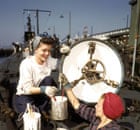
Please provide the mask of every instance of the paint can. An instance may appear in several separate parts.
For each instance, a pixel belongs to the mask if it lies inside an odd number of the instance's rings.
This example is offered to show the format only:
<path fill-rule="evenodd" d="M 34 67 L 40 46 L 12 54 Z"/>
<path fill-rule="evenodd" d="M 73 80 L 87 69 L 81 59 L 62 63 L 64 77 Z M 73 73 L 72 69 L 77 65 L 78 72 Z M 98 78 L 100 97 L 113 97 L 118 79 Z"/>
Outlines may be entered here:
<path fill-rule="evenodd" d="M 67 97 L 63 96 L 56 96 L 55 99 L 56 99 L 55 101 L 52 97 L 51 102 L 51 116 L 52 120 L 64 120 L 68 118 L 68 110 Z"/>

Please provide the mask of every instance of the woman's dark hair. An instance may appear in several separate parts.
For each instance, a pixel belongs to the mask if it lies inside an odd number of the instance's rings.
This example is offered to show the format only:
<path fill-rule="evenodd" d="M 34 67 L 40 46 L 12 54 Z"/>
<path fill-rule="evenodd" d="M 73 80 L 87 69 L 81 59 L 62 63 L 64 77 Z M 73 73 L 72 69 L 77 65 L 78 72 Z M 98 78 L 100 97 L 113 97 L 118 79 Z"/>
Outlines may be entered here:
<path fill-rule="evenodd" d="M 40 39 L 40 41 L 36 47 L 36 49 L 40 46 L 40 42 L 41 43 L 48 45 L 52 45 L 52 47 L 55 41 L 53 38 L 49 37 L 48 39 L 48 37 L 44 37 Z"/>

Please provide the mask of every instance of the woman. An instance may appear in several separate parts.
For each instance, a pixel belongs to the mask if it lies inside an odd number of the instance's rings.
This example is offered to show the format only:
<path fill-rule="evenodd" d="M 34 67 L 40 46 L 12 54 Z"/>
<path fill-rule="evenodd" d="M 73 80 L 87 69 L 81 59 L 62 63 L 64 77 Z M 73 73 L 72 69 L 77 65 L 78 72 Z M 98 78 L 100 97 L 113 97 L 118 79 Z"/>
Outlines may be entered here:
<path fill-rule="evenodd" d="M 18 113 L 25 112 L 27 102 L 28 103 L 33 104 L 37 107 L 42 111 L 47 111 L 48 107 L 49 100 L 54 97 L 57 91 L 56 84 L 50 75 L 51 75 L 51 71 L 57 67 L 57 60 L 52 58 L 50 55 L 53 43 L 54 42 L 52 38 L 38 38 L 37 41 L 38 41 L 36 46 L 35 49 L 33 56 L 28 56 L 24 59 L 23 60 L 20 65 L 19 74 L 20 74 L 19 78 L 15 100 L 15 104 L 16 110 Z M 35 40 L 34 44 L 36 42 Z"/>
<path fill-rule="evenodd" d="M 63 81 L 62 84 L 64 87 L 69 100 L 74 108 L 76 113 L 78 114 L 84 119 L 88 121 L 89 121 L 89 130 L 120 130 L 120 126 L 118 124 L 116 120 L 118 118 L 123 114 L 125 110 L 123 101 L 120 96 L 116 94 L 111 92 L 106 92 L 108 93 L 103 94 L 95 106 L 96 107 L 90 107 L 87 105 L 80 102 L 76 97 L 73 92 L 71 87 L 73 86 L 72 84 L 68 83 L 68 81 L 64 75 L 62 75 L 64 74 L 60 75 L 59 80 Z"/>

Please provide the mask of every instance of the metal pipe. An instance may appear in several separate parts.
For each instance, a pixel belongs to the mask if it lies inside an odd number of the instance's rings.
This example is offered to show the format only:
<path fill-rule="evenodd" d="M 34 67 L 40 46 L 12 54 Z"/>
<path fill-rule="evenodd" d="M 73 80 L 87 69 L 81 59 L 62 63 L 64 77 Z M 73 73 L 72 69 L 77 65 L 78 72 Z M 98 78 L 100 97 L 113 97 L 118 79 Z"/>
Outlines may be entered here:
<path fill-rule="evenodd" d="M 132 71 L 131 76 L 133 77 L 134 76 L 135 68 L 136 55 L 137 45 L 137 38 L 136 36 L 134 43 L 134 47 L 133 56 L 132 67 Z"/>
<path fill-rule="evenodd" d="M 69 34 L 71 38 L 71 12 L 69 12 Z"/>

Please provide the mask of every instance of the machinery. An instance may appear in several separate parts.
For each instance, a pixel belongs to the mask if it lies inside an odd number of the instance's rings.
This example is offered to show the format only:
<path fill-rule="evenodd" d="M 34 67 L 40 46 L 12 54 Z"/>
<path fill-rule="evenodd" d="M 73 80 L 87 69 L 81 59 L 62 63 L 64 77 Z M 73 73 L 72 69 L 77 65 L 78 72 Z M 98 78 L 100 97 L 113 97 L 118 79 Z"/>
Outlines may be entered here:
<path fill-rule="evenodd" d="M 73 90 L 75 94 L 79 99 L 85 101 L 83 102 L 92 103 L 97 102 L 97 101 L 101 95 L 105 92 L 111 91 L 112 92 L 118 92 L 121 86 L 122 86 L 122 82 L 124 77 L 124 68 L 121 59 L 115 50 L 108 44 L 100 40 L 91 38 L 88 38 L 83 40 L 79 41 L 73 45 L 68 53 L 63 60 L 63 62 L 61 68 L 62 73 L 64 73 L 70 82 L 73 82 L 75 86 Z"/>

